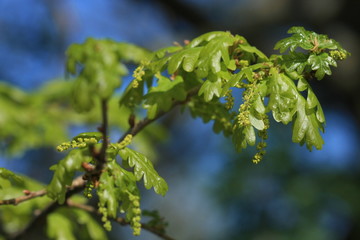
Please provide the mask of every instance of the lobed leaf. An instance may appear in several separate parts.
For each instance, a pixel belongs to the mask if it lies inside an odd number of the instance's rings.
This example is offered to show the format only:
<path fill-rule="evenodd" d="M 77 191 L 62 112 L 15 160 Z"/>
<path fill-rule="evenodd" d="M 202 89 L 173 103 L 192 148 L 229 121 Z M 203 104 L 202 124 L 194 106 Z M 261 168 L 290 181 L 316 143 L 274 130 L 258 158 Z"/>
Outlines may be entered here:
<path fill-rule="evenodd" d="M 265 54 L 255 47 L 248 44 L 239 44 L 239 46 L 238 47 L 244 51 L 251 53 L 255 53 L 260 59 L 265 60 L 266 60 L 267 62 L 268 58 Z"/>
<path fill-rule="evenodd" d="M 298 93 L 294 84 L 292 80 L 282 73 L 278 73 L 273 67 L 270 71 L 270 77 L 268 83 L 269 99 L 267 109 L 272 111 L 273 117 L 277 122 L 282 122 L 283 124 L 287 124 L 292 121 L 293 116 L 296 111 L 296 101 L 299 94 Z"/>
<path fill-rule="evenodd" d="M 204 42 L 208 42 L 215 38 L 222 37 L 229 37 L 231 34 L 228 32 L 217 31 L 213 31 L 213 32 L 206 33 L 194 39 L 189 43 L 189 47 L 193 48 L 194 47 L 198 46 Z"/>
<path fill-rule="evenodd" d="M 250 125 L 242 127 L 238 126 L 235 127 L 233 132 L 232 141 L 234 145 L 236 150 L 240 152 L 241 150 L 246 148 L 248 146 L 246 145 L 254 146 L 256 142 L 256 137 L 254 127 L 251 125 Z"/>
<path fill-rule="evenodd" d="M 86 149 L 74 149 L 68 153 L 68 155 L 57 164 L 50 167 L 50 171 L 51 170 L 55 171 L 52 179 L 50 183 L 47 187 L 47 196 L 59 202 L 59 204 L 63 204 L 65 200 L 65 196 L 67 189 L 66 187 L 71 185 L 74 176 L 76 171 L 82 170 L 81 164 L 84 162 L 90 162 L 92 158 L 88 154 Z"/>
<path fill-rule="evenodd" d="M 143 177 L 144 184 L 147 189 L 153 187 L 156 193 L 164 196 L 168 190 L 168 185 L 162 177 L 161 178 L 154 168 L 152 163 L 144 155 L 133 150 L 128 148 L 124 148 L 119 151 L 119 154 L 125 162 L 126 160 L 130 167 L 134 167 L 134 173 L 138 182 Z"/>
<path fill-rule="evenodd" d="M 308 64 L 311 65 L 311 69 L 314 70 L 316 70 L 315 77 L 319 80 L 320 80 L 326 75 L 324 74 L 330 75 L 332 74 L 330 66 L 332 66 L 336 67 L 337 65 L 336 61 L 327 53 L 323 53 L 319 55 L 311 54 L 307 61 Z"/>
<path fill-rule="evenodd" d="M 311 50 L 314 46 L 312 42 L 313 40 L 311 37 L 311 32 L 306 30 L 302 27 L 293 27 L 288 30 L 288 33 L 294 34 L 290 37 L 281 40 L 276 43 L 274 48 L 275 50 L 279 49 L 281 53 L 285 52 L 288 48 L 292 53 L 297 47 L 300 47 L 306 50 Z"/>
<path fill-rule="evenodd" d="M 287 71 L 292 72 L 296 71 L 298 74 L 302 74 L 308 64 L 308 58 L 309 56 L 303 53 L 299 52 L 291 52 L 287 55 L 284 55 L 282 59 L 281 63 L 283 63 Z"/>
<path fill-rule="evenodd" d="M 314 110 L 310 111 L 306 111 L 305 104 L 305 100 L 302 98 L 300 98 L 297 105 L 297 113 L 294 121 L 293 128 L 293 134 L 292 139 L 293 141 L 302 145 L 305 143 L 307 147 L 311 152 L 313 146 L 320 151 L 324 142 L 320 134 L 319 129 L 323 130 L 322 124 L 317 118 Z"/>
<path fill-rule="evenodd" d="M 211 75 L 211 77 L 210 77 L 204 82 L 199 90 L 198 94 L 199 96 L 204 95 L 204 98 L 205 102 L 209 102 L 210 101 L 216 96 L 216 97 L 220 97 L 220 95 L 222 88 L 222 83 L 221 78 L 216 76 L 217 75 Z"/>
<path fill-rule="evenodd" d="M 306 143 L 307 148 L 311 150 L 313 145 L 317 149 L 321 149 L 323 141 L 319 131 L 324 131 L 323 125 L 325 121 L 323 112 L 319 102 L 311 88 L 305 80 L 303 80 L 301 89 L 308 89 L 307 99 L 305 100 L 298 90 L 292 80 L 283 73 L 278 73 L 273 67 L 270 71 L 271 77 L 269 80 L 269 88 L 270 92 L 269 101 L 267 108 L 272 110 L 273 116 L 276 121 L 280 121 L 285 124 L 286 124 L 293 120 L 293 132 L 292 139 L 293 141 L 302 145 Z"/>
<path fill-rule="evenodd" d="M 183 69 L 188 72 L 192 72 L 195 68 L 201 51 L 202 49 L 201 47 L 197 47 L 195 48 L 188 48 L 178 52 L 173 55 L 169 58 L 168 69 L 169 74 L 173 74 L 181 65 L 182 64 Z"/>

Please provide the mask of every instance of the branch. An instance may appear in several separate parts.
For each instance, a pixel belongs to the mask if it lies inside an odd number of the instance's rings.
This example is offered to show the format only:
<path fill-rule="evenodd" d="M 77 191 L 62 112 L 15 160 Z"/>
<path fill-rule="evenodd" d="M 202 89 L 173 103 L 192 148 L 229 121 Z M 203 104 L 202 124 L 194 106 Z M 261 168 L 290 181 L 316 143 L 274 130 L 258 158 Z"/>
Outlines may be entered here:
<path fill-rule="evenodd" d="M 16 205 L 25 201 L 38 197 L 45 195 L 47 193 L 46 189 L 42 189 L 42 190 L 31 192 L 30 192 L 27 190 L 25 190 L 22 192 L 26 195 L 15 198 L 4 200 L 0 200 L 0 205 Z"/>
<path fill-rule="evenodd" d="M 25 195 L 15 198 L 3 200 L 0 200 L 0 205 L 17 205 L 23 202 L 39 197 L 43 196 L 47 194 L 47 190 L 45 189 L 44 189 L 36 191 L 32 192 L 28 191 L 30 190 L 25 190 L 23 191 Z M 83 187 L 85 183 L 82 177 L 83 176 L 80 176 L 73 180 L 72 185 L 68 187 L 68 191 L 71 191 L 75 189 Z"/>
<path fill-rule="evenodd" d="M 122 135 L 118 141 L 118 143 L 119 143 L 125 139 L 126 135 L 130 134 L 133 136 L 137 135 L 138 133 L 148 125 L 158 119 L 164 115 L 169 112 L 176 107 L 176 106 L 185 104 L 190 101 L 191 97 L 192 97 L 198 93 L 200 87 L 194 87 L 188 91 L 187 98 L 183 101 L 174 101 L 169 111 L 165 112 L 160 112 L 152 119 L 145 118 L 132 126 Z"/>
<path fill-rule="evenodd" d="M 55 201 L 51 203 L 37 215 L 33 218 L 31 222 L 21 231 L 16 234 L 10 238 L 12 240 L 29 239 L 28 236 L 29 232 L 36 229 L 36 226 L 40 226 L 42 224 L 46 224 L 47 216 L 49 214 L 53 212 L 60 207 L 65 205 L 61 205 L 56 201 Z M 73 180 L 73 184 L 69 187 L 67 192 L 66 195 L 66 199 L 70 198 L 73 195 L 77 193 L 83 189 L 85 185 L 85 181 L 81 178 L 83 177 L 81 176 Z"/>
<path fill-rule="evenodd" d="M 99 216 L 102 216 L 102 214 L 93 207 L 89 205 L 81 204 L 76 203 L 68 199 L 67 201 L 67 205 L 70 207 L 78 208 L 93 214 L 95 214 Z M 167 235 L 160 230 L 151 226 L 150 226 L 145 223 L 141 223 L 142 230 L 143 229 L 144 229 L 160 237 L 165 240 L 174 240 L 173 238 Z M 130 223 L 125 220 L 125 219 L 121 217 L 116 217 L 118 218 L 109 218 L 113 221 L 118 223 L 123 226 L 129 225 Z"/>

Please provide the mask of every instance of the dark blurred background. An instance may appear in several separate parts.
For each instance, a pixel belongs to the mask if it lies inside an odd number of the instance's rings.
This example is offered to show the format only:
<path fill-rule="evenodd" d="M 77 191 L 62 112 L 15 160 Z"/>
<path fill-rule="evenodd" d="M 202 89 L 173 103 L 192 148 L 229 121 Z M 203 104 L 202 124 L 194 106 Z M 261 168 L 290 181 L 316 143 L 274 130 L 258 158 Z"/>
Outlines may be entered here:
<path fill-rule="evenodd" d="M 278 40 L 287 36 L 286 32 L 291 26 L 300 25 L 310 30 L 326 34 L 340 42 L 353 55 L 334 69 L 332 76 L 312 84 L 324 109 L 327 120 L 324 150 L 311 152 L 291 142 L 291 127 L 272 123 L 269 140 L 268 154 L 260 164 L 255 165 L 251 163 L 252 150 L 240 153 L 234 151 L 231 142 L 220 135 L 213 135 L 212 124 L 204 124 L 198 119 L 191 119 L 187 113 L 174 117 L 177 112 L 161 120 L 170 128 L 169 141 L 158 146 L 157 168 L 169 183 L 170 190 L 165 198 L 157 196 L 151 191 L 144 192 L 143 206 L 148 209 L 159 209 L 169 222 L 168 234 L 178 239 L 200 240 L 237 239 L 274 240 L 290 239 L 323 240 L 360 240 L 360 167 L 359 132 L 360 114 L 359 21 L 360 1 L 354 0 L 155 0 L 61 0 L 0 0 L 0 80 L 14 84 L 27 91 L 35 90 L 48 80 L 64 77 L 64 53 L 69 44 L 82 42 L 88 37 L 102 38 L 107 37 L 136 44 L 153 50 L 192 38 L 209 31 L 218 30 L 227 30 L 246 37 L 251 44 L 256 46 L 268 55 L 275 53 L 273 46 Z M 24 156 L 10 160 L 0 156 L 0 166 L 29 175 L 41 181 L 47 182 L 51 176 L 48 168 L 51 164 L 43 164 L 39 158 L 44 152 L 28 151 Z M 160 239 L 145 232 L 139 237 L 132 237 L 130 228 L 118 227 L 111 235 L 111 239 Z M 35 171 L 30 167 L 34 162 L 45 168 Z"/>

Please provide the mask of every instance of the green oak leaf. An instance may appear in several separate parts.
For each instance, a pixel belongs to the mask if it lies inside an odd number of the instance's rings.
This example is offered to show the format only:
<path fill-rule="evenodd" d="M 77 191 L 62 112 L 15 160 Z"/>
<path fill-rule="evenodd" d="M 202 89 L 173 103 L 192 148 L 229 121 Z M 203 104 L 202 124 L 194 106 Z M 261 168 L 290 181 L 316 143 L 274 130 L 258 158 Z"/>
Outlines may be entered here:
<path fill-rule="evenodd" d="M 220 98 L 220 94 L 222 90 L 222 83 L 221 78 L 216 76 L 217 75 L 211 75 L 203 84 L 200 89 L 198 93 L 199 96 L 204 95 L 204 100 L 207 102 L 211 101 L 215 96 Z"/>
<path fill-rule="evenodd" d="M 310 66 L 311 64 L 311 69 L 316 71 L 315 76 L 318 80 L 320 80 L 326 75 L 324 74 L 330 75 L 332 74 L 330 66 L 332 66 L 336 67 L 337 65 L 336 61 L 327 53 L 323 53 L 319 55 L 311 54 L 307 61 Z"/>
<path fill-rule="evenodd" d="M 323 131 L 323 127 L 322 123 L 318 120 L 314 109 L 310 111 L 306 111 L 306 101 L 302 97 L 298 99 L 297 110 L 293 126 L 293 134 L 292 139 L 293 141 L 302 145 L 305 143 L 308 149 L 311 151 L 313 146 L 320 151 L 324 142 L 320 134 L 319 130 Z"/>
<path fill-rule="evenodd" d="M 59 202 L 59 204 L 63 204 L 65 200 L 65 195 L 67 190 L 67 186 L 70 186 L 76 171 L 80 171 L 83 170 L 81 166 L 83 162 L 90 162 L 92 158 L 88 155 L 87 149 L 74 149 L 69 152 L 67 156 L 56 164 L 50 167 L 50 171 L 51 170 L 55 171 L 52 179 L 50 183 L 47 187 L 47 196 Z"/>
<path fill-rule="evenodd" d="M 119 151 L 119 155 L 120 155 L 122 159 L 128 163 L 130 167 L 134 167 L 134 173 L 138 182 L 143 177 L 144 184 L 146 189 L 150 189 L 153 186 L 156 193 L 164 196 L 168 190 L 168 185 L 162 177 L 161 178 L 154 168 L 152 162 L 148 159 L 142 154 L 133 150 L 128 148 L 124 148 Z"/>

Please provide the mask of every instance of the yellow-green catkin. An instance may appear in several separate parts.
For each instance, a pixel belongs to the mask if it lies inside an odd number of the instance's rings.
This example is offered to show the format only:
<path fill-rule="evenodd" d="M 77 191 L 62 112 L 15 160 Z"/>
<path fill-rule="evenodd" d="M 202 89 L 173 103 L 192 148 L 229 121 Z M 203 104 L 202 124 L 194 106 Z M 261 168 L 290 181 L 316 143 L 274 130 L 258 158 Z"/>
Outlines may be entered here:
<path fill-rule="evenodd" d="M 331 51 L 329 52 L 331 57 L 335 59 L 336 60 L 344 60 L 347 56 L 346 52 L 335 50 L 333 51 Z"/>
<path fill-rule="evenodd" d="M 244 91 L 243 96 L 243 102 L 240 106 L 239 109 L 239 113 L 237 117 L 237 122 L 238 126 L 242 127 L 249 126 L 251 123 L 249 119 L 250 112 L 250 108 L 254 100 L 254 97 L 256 93 L 256 82 L 252 82 L 254 83 L 249 84 L 246 90 Z"/>
<path fill-rule="evenodd" d="M 103 206 L 99 203 L 99 208 L 98 208 L 100 213 L 102 214 L 101 221 L 104 223 L 103 226 L 107 231 L 111 231 L 112 230 L 112 226 L 110 220 L 108 219 L 108 215 L 107 208 Z"/>
<path fill-rule="evenodd" d="M 232 109 L 234 105 L 234 98 L 232 94 L 232 90 L 230 89 L 226 92 L 225 97 L 226 104 L 225 102 L 225 108 L 228 110 Z"/>
<path fill-rule="evenodd" d="M 134 79 L 132 82 L 132 86 L 133 88 L 137 88 L 139 86 L 139 82 L 143 80 L 142 79 L 145 74 L 144 68 L 145 66 L 143 65 L 139 65 L 134 71 L 132 77 L 133 75 Z"/>
<path fill-rule="evenodd" d="M 137 236 L 140 235 L 141 231 L 141 222 L 140 224 L 141 218 L 140 199 L 140 197 L 135 195 L 130 194 L 129 199 L 130 200 L 132 204 L 132 208 L 131 210 L 132 212 L 131 225 L 133 229 L 133 235 Z"/>
<path fill-rule="evenodd" d="M 95 144 L 99 142 L 98 141 L 96 138 L 93 137 L 89 137 L 91 138 L 78 138 L 78 139 L 66 142 L 63 143 L 56 147 L 57 151 L 61 152 L 66 150 L 70 148 L 84 148 L 91 144 Z"/>
<path fill-rule="evenodd" d="M 120 141 L 122 142 L 116 144 L 116 148 L 121 149 L 122 149 L 131 144 L 133 136 L 131 134 L 127 134 L 124 139 L 125 140 Z"/>
<path fill-rule="evenodd" d="M 94 187 L 94 185 L 92 181 L 90 180 L 89 179 L 86 183 L 84 190 L 84 192 L 83 192 L 85 197 L 90 199 L 91 197 L 92 199 L 93 194 L 92 196 L 92 191 Z"/>
<path fill-rule="evenodd" d="M 268 117 L 265 113 L 263 116 L 264 126 L 265 124 L 264 129 L 258 132 L 258 136 L 259 136 L 261 140 L 257 145 L 257 152 L 254 156 L 252 161 L 254 162 L 252 163 L 258 164 L 263 158 L 266 153 L 265 147 L 266 149 L 267 145 L 265 141 L 268 137 L 267 129 L 268 130 L 270 126 Z"/>

